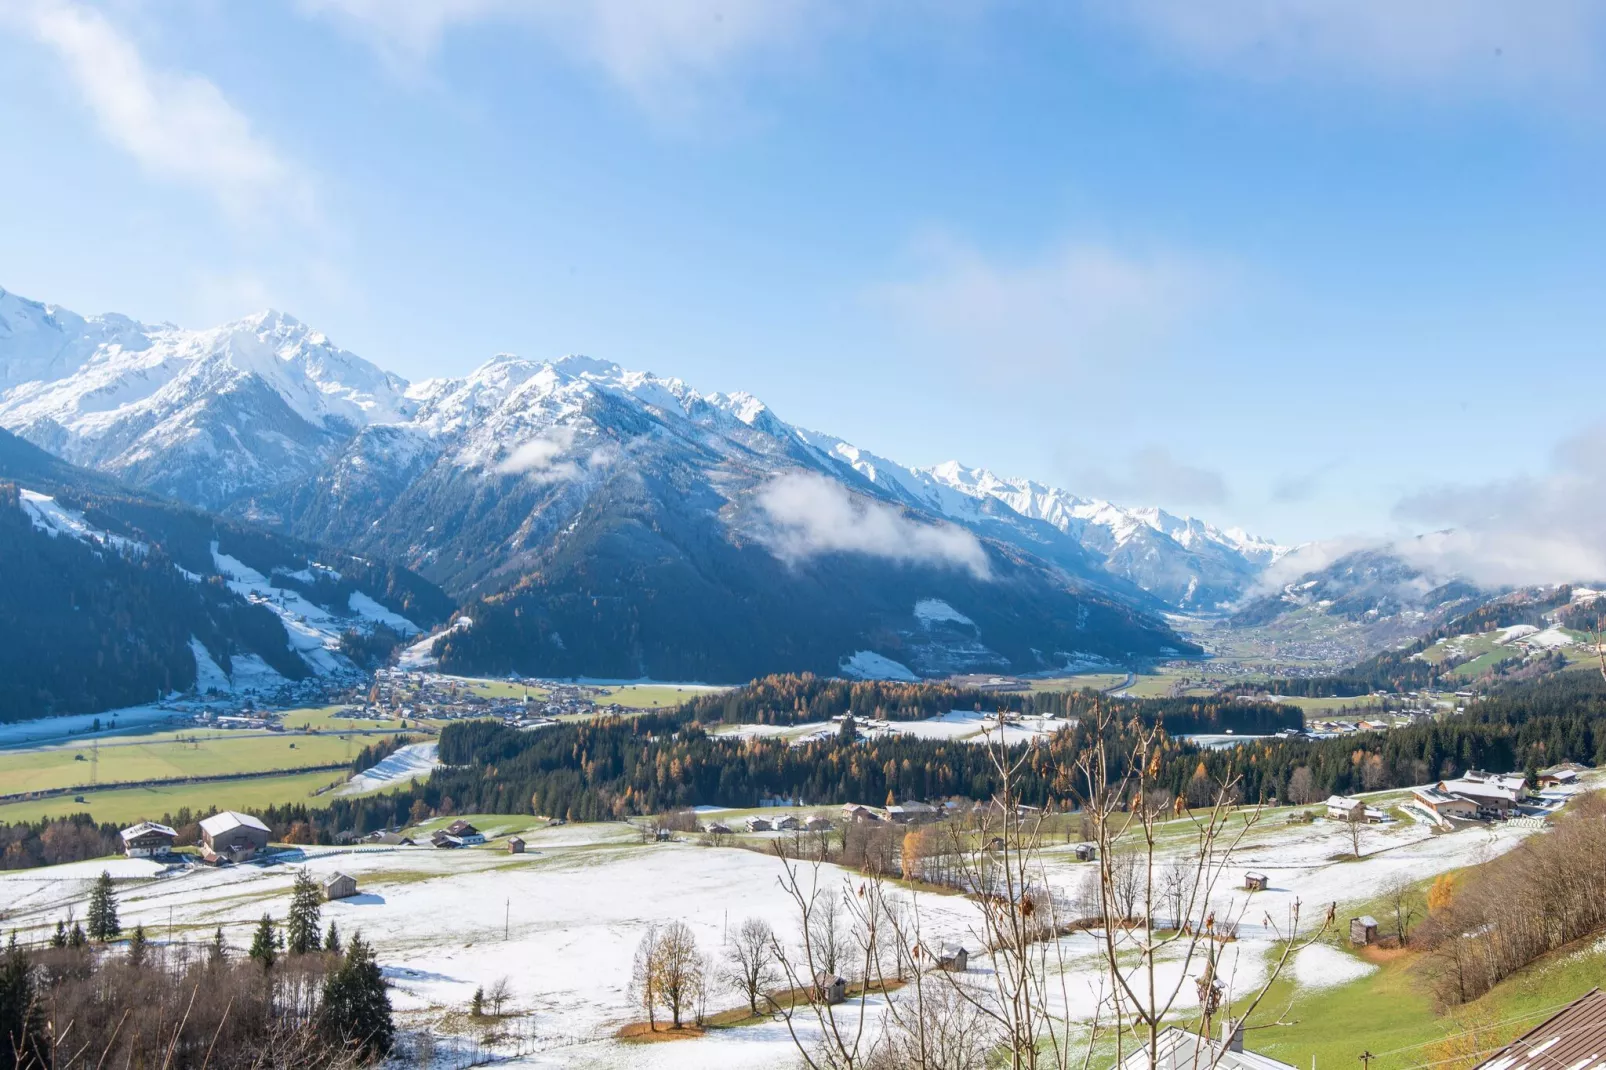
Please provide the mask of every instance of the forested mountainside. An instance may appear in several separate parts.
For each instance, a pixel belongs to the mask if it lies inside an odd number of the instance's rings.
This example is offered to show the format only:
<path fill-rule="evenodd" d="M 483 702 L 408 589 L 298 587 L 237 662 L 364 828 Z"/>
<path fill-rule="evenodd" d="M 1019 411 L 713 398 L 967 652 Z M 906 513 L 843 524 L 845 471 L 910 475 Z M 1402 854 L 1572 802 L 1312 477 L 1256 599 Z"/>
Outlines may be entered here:
<path fill-rule="evenodd" d="M 124 488 L 104 476 L 82 471 L 0 430 L 0 661 L 0 722 L 67 713 L 87 713 L 147 702 L 174 691 L 245 688 L 263 692 L 313 676 L 354 671 L 342 647 L 383 629 L 400 636 L 436 624 L 452 612 L 452 602 L 440 590 L 410 572 L 250 528 Z"/>
<path fill-rule="evenodd" d="M 1237 627 L 1264 626 L 1296 613 L 1314 613 L 1367 628 L 1379 643 L 1424 631 L 1497 595 L 1458 578 L 1433 575 L 1410 563 L 1390 546 L 1355 550 L 1282 586 L 1277 591 L 1251 598 L 1231 613 L 1230 622 Z"/>

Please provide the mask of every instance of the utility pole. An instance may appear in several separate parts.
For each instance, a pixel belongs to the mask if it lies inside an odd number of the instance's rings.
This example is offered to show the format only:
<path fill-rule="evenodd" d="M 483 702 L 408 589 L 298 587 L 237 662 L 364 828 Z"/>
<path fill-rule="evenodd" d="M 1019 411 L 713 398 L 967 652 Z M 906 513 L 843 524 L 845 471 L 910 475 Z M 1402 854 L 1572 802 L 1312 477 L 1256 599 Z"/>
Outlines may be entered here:
<path fill-rule="evenodd" d="M 1363 1063 L 1364 1070 L 1369 1070 L 1369 1064 L 1371 1059 L 1376 1057 L 1369 1050 L 1365 1050 L 1360 1054 L 1359 1058 Z"/>
<path fill-rule="evenodd" d="M 510 930 L 510 897 L 506 899 L 505 908 L 504 942 L 508 941 Z"/>
<path fill-rule="evenodd" d="M 99 741 L 97 736 L 92 742 L 91 775 L 91 785 L 98 785 L 98 759 Z"/>

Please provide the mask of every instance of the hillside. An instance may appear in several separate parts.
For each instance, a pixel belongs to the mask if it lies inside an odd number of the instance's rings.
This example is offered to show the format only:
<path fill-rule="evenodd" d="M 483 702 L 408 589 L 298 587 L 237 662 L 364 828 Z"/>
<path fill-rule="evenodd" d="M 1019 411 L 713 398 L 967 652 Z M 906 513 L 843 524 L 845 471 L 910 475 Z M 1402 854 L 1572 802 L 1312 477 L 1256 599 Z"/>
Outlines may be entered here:
<path fill-rule="evenodd" d="M 106 477 L 77 469 L 5 432 L 0 434 L 0 636 L 0 722 L 64 713 L 84 713 L 149 702 L 173 691 L 237 690 L 272 696 L 303 680 L 353 675 L 373 650 L 441 621 L 453 606 L 440 591 L 412 573 L 256 530 L 121 487 Z"/>

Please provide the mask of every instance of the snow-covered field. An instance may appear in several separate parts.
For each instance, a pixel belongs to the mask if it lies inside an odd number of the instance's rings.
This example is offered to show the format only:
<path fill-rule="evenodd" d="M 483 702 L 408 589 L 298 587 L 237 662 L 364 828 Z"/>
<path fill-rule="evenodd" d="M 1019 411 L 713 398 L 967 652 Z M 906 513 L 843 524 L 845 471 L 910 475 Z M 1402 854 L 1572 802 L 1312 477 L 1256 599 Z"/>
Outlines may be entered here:
<path fill-rule="evenodd" d="M 768 1023 L 714 1031 L 699 1039 L 636 1046 L 612 1038 L 619 1025 L 636 1018 L 626 996 L 632 956 L 649 924 L 684 920 L 706 952 L 716 952 L 725 934 L 751 916 L 763 917 L 785 938 L 797 932 L 795 911 L 779 881 L 782 862 L 758 851 L 677 843 L 646 845 L 627 824 L 572 824 L 524 833 L 528 853 L 508 855 L 498 841 L 512 826 L 491 820 L 480 826 L 494 841 L 483 848 L 311 848 L 289 864 L 163 872 L 154 862 L 93 862 L 0 874 L 0 910 L 25 938 L 39 939 L 70 907 L 82 918 L 90 884 L 105 864 L 119 881 L 124 928 L 142 922 L 154 938 L 166 939 L 170 918 L 180 939 L 204 940 L 221 924 L 231 945 L 242 949 L 264 909 L 282 918 L 295 872 L 302 865 L 319 879 L 341 871 L 358 878 L 359 896 L 324 905 L 324 916 L 348 934 L 360 929 L 378 947 L 404 1027 L 418 1028 L 466 1006 L 475 988 L 509 978 L 527 1048 L 516 1065 L 640 1068 L 722 1067 L 770 1069 L 797 1061 L 784 1025 Z M 1397 876 L 1418 880 L 1486 860 L 1517 845 L 1532 829 L 1505 827 L 1439 834 L 1407 821 L 1364 829 L 1361 861 L 1333 861 L 1349 852 L 1348 829 L 1335 821 L 1293 824 L 1269 819 L 1246 836 L 1210 900 L 1219 917 L 1242 917 L 1238 940 L 1224 947 L 1220 970 L 1235 992 L 1247 992 L 1264 979 L 1274 938 L 1298 900 L 1305 926 L 1318 923 L 1332 902 L 1342 931 L 1352 908 L 1378 895 Z M 1055 999 L 1073 1019 L 1087 1019 L 1099 998 L 1101 975 L 1095 938 L 1083 933 L 1061 941 L 1066 986 Z M 912 898 L 928 943 L 956 940 L 976 949 L 977 906 L 962 896 L 924 894 Z M 1368 973 L 1368 965 L 1338 949 L 1338 940 L 1303 950 L 1289 967 L 1295 984 L 1311 989 L 1341 984 Z M 1048 882 L 1069 895 L 1079 889 L 1092 869 L 1059 846 L 1044 855 Z M 823 888 L 855 887 L 864 878 L 827 865 L 818 871 Z M 1173 960 L 1161 964 L 1162 979 L 1194 975 L 1198 967 Z M 1267 892 L 1240 891 L 1247 870 L 1269 875 Z M 973 951 L 971 971 L 984 984 L 987 962 Z M 740 998 L 722 991 L 710 1009 L 736 1006 Z M 1177 1009 L 1185 1009 L 1195 987 L 1185 981 Z"/>
<path fill-rule="evenodd" d="M 375 766 L 353 777 L 339 789 L 338 794 L 358 794 L 417 778 L 421 780 L 427 779 L 432 770 L 440 764 L 438 756 L 438 743 L 432 741 L 407 745 L 400 748 Z"/>
<path fill-rule="evenodd" d="M 934 740 L 958 740 L 977 743 L 993 742 L 997 735 L 996 715 L 967 710 L 956 710 L 935 717 L 912 721 L 862 721 L 855 728 L 861 737 L 874 738 L 899 734 Z M 840 721 L 820 721 L 788 725 L 745 724 L 722 727 L 718 734 L 752 738 L 775 737 L 785 738 L 797 744 L 834 735 L 840 731 Z M 1048 717 L 1027 716 L 1007 723 L 1004 729 L 1005 743 L 1014 744 L 1047 737 L 1072 722 Z"/>

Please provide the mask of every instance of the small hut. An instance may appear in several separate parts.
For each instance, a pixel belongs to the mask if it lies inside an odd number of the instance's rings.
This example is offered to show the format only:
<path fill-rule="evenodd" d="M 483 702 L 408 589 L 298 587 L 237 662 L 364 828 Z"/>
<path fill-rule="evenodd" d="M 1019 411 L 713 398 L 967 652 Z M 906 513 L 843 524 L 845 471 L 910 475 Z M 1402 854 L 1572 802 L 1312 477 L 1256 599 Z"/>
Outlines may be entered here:
<path fill-rule="evenodd" d="M 1075 846 L 1074 851 L 1074 855 L 1077 861 L 1082 862 L 1093 861 L 1097 856 L 1096 846 L 1092 844 L 1082 843 Z"/>
<path fill-rule="evenodd" d="M 507 849 L 510 854 L 521 854 L 525 852 L 526 843 L 521 837 L 514 835 L 508 838 L 507 843 Z"/>
<path fill-rule="evenodd" d="M 966 971 L 968 964 L 968 950 L 961 946 L 954 945 L 942 947 L 937 958 L 937 968 L 945 972 L 962 973 Z"/>
<path fill-rule="evenodd" d="M 1363 946 L 1375 943 L 1378 935 L 1378 923 L 1373 917 L 1364 915 L 1350 920 L 1350 942 L 1356 946 Z"/>
<path fill-rule="evenodd" d="M 1269 878 L 1263 873 L 1251 871 L 1245 874 L 1244 891 L 1266 891 L 1269 886 Z"/>
<path fill-rule="evenodd" d="M 815 974 L 812 994 L 815 1001 L 833 1005 L 841 1003 L 846 999 L 847 981 L 839 975 L 826 971 L 820 971 Z"/>
<path fill-rule="evenodd" d="M 336 873 L 325 882 L 323 887 L 325 898 L 330 901 L 350 897 L 357 894 L 357 882 L 354 877 L 341 873 Z"/>

